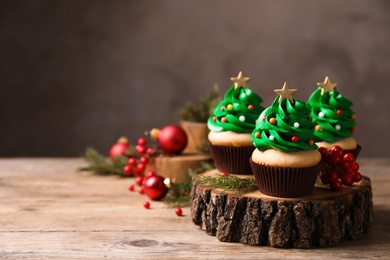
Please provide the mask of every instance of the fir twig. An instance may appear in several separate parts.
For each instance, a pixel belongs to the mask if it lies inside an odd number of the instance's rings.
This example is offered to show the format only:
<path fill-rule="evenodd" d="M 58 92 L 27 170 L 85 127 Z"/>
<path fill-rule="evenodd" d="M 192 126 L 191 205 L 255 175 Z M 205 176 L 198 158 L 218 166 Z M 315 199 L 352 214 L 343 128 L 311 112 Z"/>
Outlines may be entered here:
<path fill-rule="evenodd" d="M 188 178 L 184 181 L 178 184 L 172 183 L 166 196 L 163 201 L 166 203 L 168 207 L 182 207 L 189 206 L 190 202 L 190 195 L 192 187 L 192 177 L 196 174 L 210 170 L 214 168 L 214 164 L 209 162 L 201 162 L 199 166 L 193 169 L 191 168 L 188 169 Z"/>
<path fill-rule="evenodd" d="M 117 156 L 112 160 L 104 156 L 94 149 L 92 148 L 87 148 L 85 153 L 84 158 L 88 163 L 89 165 L 85 167 L 79 168 L 80 171 L 91 171 L 99 175 L 107 175 L 114 174 L 124 176 L 123 169 L 127 164 L 128 158 L 124 156 Z"/>
<path fill-rule="evenodd" d="M 199 99 L 197 103 L 188 102 L 186 105 L 179 113 L 180 119 L 193 122 L 200 122 L 205 123 L 213 112 L 215 107 L 220 101 L 218 85 L 216 83 L 213 88 L 208 93 L 206 97 Z"/>
<path fill-rule="evenodd" d="M 238 193 L 246 193 L 251 192 L 257 190 L 257 186 L 254 178 L 249 177 L 245 178 L 240 178 L 233 175 L 223 175 L 215 177 L 209 176 L 201 176 L 194 180 L 197 184 L 202 184 L 208 187 L 221 189 L 224 191 L 234 191 Z"/>

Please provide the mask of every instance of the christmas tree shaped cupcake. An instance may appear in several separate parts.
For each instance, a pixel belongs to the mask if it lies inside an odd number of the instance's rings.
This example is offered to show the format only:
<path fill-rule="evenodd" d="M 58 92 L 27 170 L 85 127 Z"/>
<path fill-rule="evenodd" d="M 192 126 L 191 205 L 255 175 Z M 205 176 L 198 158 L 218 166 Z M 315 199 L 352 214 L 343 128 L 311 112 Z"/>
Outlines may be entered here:
<path fill-rule="evenodd" d="M 256 148 L 253 153 L 250 161 L 255 178 L 259 189 L 262 193 L 273 196 L 284 197 L 298 197 L 310 194 L 313 190 L 320 167 L 321 155 L 317 149 L 316 141 L 319 140 L 314 134 L 314 125 L 311 120 L 310 115 L 310 106 L 305 102 L 293 99 L 296 89 L 289 89 L 286 82 L 282 89 L 274 90 L 278 95 L 270 107 L 266 108 L 260 115 L 255 128 L 252 134 L 253 143 Z"/>
<path fill-rule="evenodd" d="M 350 107 L 354 104 L 353 103 L 340 94 L 338 90 L 335 88 L 337 84 L 330 81 L 329 77 L 326 77 L 324 81 L 325 82 L 317 83 L 319 87 L 313 92 L 308 101 L 311 106 L 311 113 L 312 121 L 316 124 L 315 129 L 315 135 L 322 140 L 316 144 L 320 147 L 324 147 L 328 150 L 336 144 L 345 150 L 350 152 L 357 156 L 361 148 L 357 143 L 353 135 L 355 123 L 355 114 Z"/>
<path fill-rule="evenodd" d="M 239 174 L 252 174 L 251 168 L 249 163 L 249 159 L 254 149 L 251 138 L 251 134 L 255 126 L 255 123 L 259 115 L 264 109 L 261 105 L 262 98 L 247 87 L 247 82 L 251 79 L 248 77 L 244 77 L 241 71 L 237 77 L 230 78 L 234 83 L 232 87 L 225 93 L 224 98 L 216 107 L 213 114 L 208 120 L 208 127 L 210 131 L 208 137 L 210 144 L 211 153 L 218 171 Z"/>

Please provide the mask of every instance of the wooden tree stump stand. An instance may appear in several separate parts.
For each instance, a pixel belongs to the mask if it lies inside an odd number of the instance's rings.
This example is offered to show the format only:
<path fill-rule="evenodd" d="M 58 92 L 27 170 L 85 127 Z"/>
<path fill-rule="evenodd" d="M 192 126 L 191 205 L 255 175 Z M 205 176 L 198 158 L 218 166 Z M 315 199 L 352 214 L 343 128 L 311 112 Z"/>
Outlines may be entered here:
<path fill-rule="evenodd" d="M 344 186 L 337 192 L 331 191 L 328 185 L 324 185 L 318 182 L 311 195 L 297 198 L 283 198 L 268 196 L 259 191 L 243 194 L 232 192 L 224 192 L 218 189 L 209 188 L 193 181 L 191 195 L 191 213 L 193 222 L 208 234 L 215 236 L 222 242 L 238 242 L 243 244 L 284 248 L 288 247 L 299 248 L 322 247 L 334 245 L 341 241 L 359 238 L 370 231 L 373 223 L 373 208 L 370 178 L 363 176 L 362 180 L 350 187 Z M 216 170 L 212 170 L 203 174 L 214 176 L 220 173 Z M 242 177 L 250 177 L 246 175 Z"/>

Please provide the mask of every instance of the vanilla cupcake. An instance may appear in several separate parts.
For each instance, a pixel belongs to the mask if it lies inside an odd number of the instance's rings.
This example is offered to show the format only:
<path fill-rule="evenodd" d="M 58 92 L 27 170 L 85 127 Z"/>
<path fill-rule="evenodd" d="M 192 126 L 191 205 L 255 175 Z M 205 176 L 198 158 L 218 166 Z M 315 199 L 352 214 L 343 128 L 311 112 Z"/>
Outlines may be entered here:
<path fill-rule="evenodd" d="M 234 83 L 232 87 L 226 92 L 223 100 L 216 107 L 213 114 L 209 119 L 207 124 L 210 131 L 208 137 L 211 153 L 217 168 L 219 171 L 237 174 L 252 174 L 251 168 L 249 163 L 249 159 L 254 149 L 251 137 L 251 134 L 255 126 L 255 123 L 259 115 L 264 109 L 261 105 L 262 98 L 247 87 L 247 82 L 251 79 L 248 77 L 244 77 L 241 71 L 237 77 L 230 78 Z"/>
<path fill-rule="evenodd" d="M 332 83 L 327 76 L 324 82 L 316 83 L 319 87 L 313 92 L 308 101 L 311 106 L 311 115 L 313 123 L 316 125 L 314 134 L 322 140 L 317 143 L 318 147 L 325 147 L 328 151 L 332 146 L 337 145 L 344 149 L 347 152 L 351 152 L 356 158 L 362 148 L 357 142 L 353 136 L 353 133 L 355 129 L 355 114 L 350 107 L 354 104 L 353 103 L 340 94 L 336 88 L 337 83 Z"/>
<path fill-rule="evenodd" d="M 295 89 L 289 89 L 286 82 L 282 89 L 274 90 L 279 96 L 275 99 L 271 106 L 265 109 L 260 115 L 255 128 L 252 134 L 252 140 L 256 148 L 252 154 L 250 161 L 258 188 L 262 193 L 273 196 L 282 197 L 298 197 L 307 195 L 311 193 L 320 170 L 321 155 L 317 149 L 316 141 L 319 140 L 314 134 L 314 125 L 310 119 L 310 105 L 302 101 L 297 100 L 292 97 L 297 90 Z"/>

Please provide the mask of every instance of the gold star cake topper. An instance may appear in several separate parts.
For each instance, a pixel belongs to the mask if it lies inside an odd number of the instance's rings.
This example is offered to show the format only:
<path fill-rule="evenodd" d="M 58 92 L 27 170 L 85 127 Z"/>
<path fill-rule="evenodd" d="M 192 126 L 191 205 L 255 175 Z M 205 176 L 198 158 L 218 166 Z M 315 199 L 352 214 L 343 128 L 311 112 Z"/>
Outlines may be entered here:
<path fill-rule="evenodd" d="M 316 84 L 322 88 L 321 92 L 321 96 L 322 95 L 327 92 L 331 92 L 335 90 L 334 89 L 337 85 L 337 83 L 331 83 L 331 82 L 328 76 L 327 75 L 324 81 L 325 82 L 322 82 Z"/>
<path fill-rule="evenodd" d="M 273 90 L 279 95 L 279 103 L 284 99 L 288 99 L 291 103 L 295 102 L 293 100 L 293 96 L 297 91 L 297 89 L 290 89 L 287 84 L 287 82 L 285 82 L 282 89 L 277 89 Z"/>
<path fill-rule="evenodd" d="M 235 84 L 235 89 L 237 89 L 241 87 L 246 88 L 247 86 L 247 82 L 251 79 L 248 77 L 244 77 L 242 71 L 240 71 L 237 77 L 231 77 L 231 80 L 235 83 L 234 86 Z"/>

